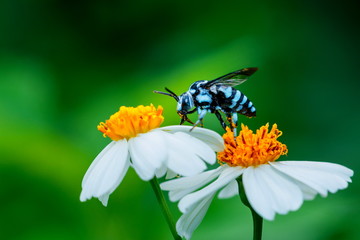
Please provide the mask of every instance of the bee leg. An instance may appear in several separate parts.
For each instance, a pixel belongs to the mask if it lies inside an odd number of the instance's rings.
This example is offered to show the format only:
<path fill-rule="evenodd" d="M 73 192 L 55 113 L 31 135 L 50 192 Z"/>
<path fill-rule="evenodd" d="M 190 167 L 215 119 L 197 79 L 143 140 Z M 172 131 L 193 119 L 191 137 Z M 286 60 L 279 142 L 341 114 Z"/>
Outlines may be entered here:
<path fill-rule="evenodd" d="M 237 134 L 237 125 L 238 117 L 236 112 L 232 112 L 234 113 L 226 113 L 227 119 L 230 125 L 235 138 L 236 138 Z"/>
<path fill-rule="evenodd" d="M 226 113 L 226 117 L 228 122 L 229 122 L 229 126 L 232 127 L 233 126 L 232 119 L 232 115 L 230 113 Z"/>
<path fill-rule="evenodd" d="M 205 109 L 203 109 L 199 111 L 199 114 L 198 119 L 190 130 L 191 131 L 199 124 L 203 125 L 202 124 L 202 121 L 207 112 L 207 110 Z"/>
<path fill-rule="evenodd" d="M 233 112 L 232 115 L 232 125 L 231 125 L 233 129 L 232 128 L 234 135 L 235 138 L 237 135 L 237 127 L 238 117 L 237 112 Z"/>
<path fill-rule="evenodd" d="M 220 113 L 218 113 L 220 112 L 215 110 L 214 112 L 216 116 L 220 122 L 221 125 L 226 132 L 226 125 Z"/>

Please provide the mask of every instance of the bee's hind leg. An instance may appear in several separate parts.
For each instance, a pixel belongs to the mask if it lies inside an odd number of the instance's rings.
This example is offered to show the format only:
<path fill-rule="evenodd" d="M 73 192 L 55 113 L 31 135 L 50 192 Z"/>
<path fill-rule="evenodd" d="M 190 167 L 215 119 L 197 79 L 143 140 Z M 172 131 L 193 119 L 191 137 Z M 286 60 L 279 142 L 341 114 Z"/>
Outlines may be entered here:
<path fill-rule="evenodd" d="M 220 122 L 221 125 L 226 132 L 226 127 L 227 127 L 220 113 L 218 112 L 220 111 L 215 110 L 214 112 L 216 116 Z"/>
<path fill-rule="evenodd" d="M 233 112 L 232 115 L 232 128 L 234 135 L 235 138 L 237 135 L 237 129 L 238 117 L 237 112 Z"/>
<path fill-rule="evenodd" d="M 237 128 L 238 116 L 236 112 L 232 112 L 234 113 L 226 113 L 227 119 L 228 120 L 233 132 L 235 138 L 237 135 Z"/>

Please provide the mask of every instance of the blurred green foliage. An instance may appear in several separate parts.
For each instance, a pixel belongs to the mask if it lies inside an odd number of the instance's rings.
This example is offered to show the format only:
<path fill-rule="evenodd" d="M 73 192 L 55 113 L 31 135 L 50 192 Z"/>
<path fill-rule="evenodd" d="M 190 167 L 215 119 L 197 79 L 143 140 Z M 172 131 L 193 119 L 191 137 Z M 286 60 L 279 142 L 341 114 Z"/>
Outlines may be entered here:
<path fill-rule="evenodd" d="M 256 66 L 260 69 L 251 79 L 239 88 L 253 101 L 259 116 L 251 120 L 239 115 L 240 121 L 254 129 L 267 122 L 277 123 L 284 133 L 282 141 L 287 144 L 290 151 L 286 159 L 326 161 L 342 164 L 355 170 L 354 182 L 347 189 L 325 199 L 319 197 L 304 204 L 300 210 L 264 223 L 264 239 L 360 239 L 359 181 L 356 174 L 360 167 L 358 150 L 360 129 L 359 94 L 359 54 L 358 7 L 356 1 L 347 1 L 340 5 L 326 1 L 203 1 L 116 1 L 2 0 L 0 4 L 0 155 L 0 239 L 77 239 L 120 239 L 124 240 L 151 239 L 171 239 L 171 235 L 162 216 L 149 184 L 140 180 L 131 169 L 121 185 L 110 198 L 109 206 L 105 208 L 96 199 L 80 204 L 79 199 L 81 179 L 93 159 L 110 140 L 104 139 L 96 129 L 97 124 L 106 119 L 117 110 L 120 105 L 133 106 L 151 103 L 165 107 L 165 125 L 178 124 L 179 119 L 175 112 L 175 101 L 152 92 L 168 87 L 179 94 L 185 91 L 192 82 L 202 79 L 211 79 L 244 67 Z M 250 214 L 237 198 L 226 200 L 215 200 L 203 222 L 194 235 L 193 239 L 250 239 L 252 230 Z M 205 126 L 223 133 L 215 117 L 208 115 L 205 120 Z M 179 216 L 175 203 L 171 205 L 175 216 Z"/>

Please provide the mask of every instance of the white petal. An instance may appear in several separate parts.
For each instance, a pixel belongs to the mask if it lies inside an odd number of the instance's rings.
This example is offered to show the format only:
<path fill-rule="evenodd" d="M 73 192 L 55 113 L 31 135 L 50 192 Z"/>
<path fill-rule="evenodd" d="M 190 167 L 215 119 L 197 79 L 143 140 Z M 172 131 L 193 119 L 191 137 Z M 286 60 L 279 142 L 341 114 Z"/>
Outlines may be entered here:
<path fill-rule="evenodd" d="M 196 192 L 189 194 L 180 200 L 178 206 L 181 212 L 185 213 L 200 201 L 208 196 L 213 194 L 218 190 L 222 188 L 242 174 L 243 170 L 241 167 L 229 167 L 223 169 L 218 179 L 204 188 Z"/>
<path fill-rule="evenodd" d="M 163 166 L 156 170 L 155 174 L 157 178 L 160 178 L 164 176 L 167 172 L 167 167 L 165 163 L 164 162 Z"/>
<path fill-rule="evenodd" d="M 323 197 L 327 196 L 327 192 L 335 193 L 337 190 L 346 188 L 351 181 L 350 177 L 353 175 L 353 171 L 343 166 L 337 164 L 321 162 L 301 161 L 281 161 L 270 164 L 279 171 L 287 175 L 295 180 L 298 184 L 303 186 L 302 189 L 306 186 L 305 190 L 304 195 L 310 196 L 310 199 L 314 197 L 314 191 L 319 193 Z M 309 195 L 309 190 L 312 191 Z"/>
<path fill-rule="evenodd" d="M 161 131 L 151 131 L 144 134 L 140 134 L 136 137 L 129 139 L 129 149 L 132 163 L 135 170 L 141 179 L 147 181 L 153 178 L 155 175 L 156 170 L 161 168 L 166 160 L 167 154 L 166 143 L 164 137 L 164 133 Z"/>
<path fill-rule="evenodd" d="M 177 132 L 173 134 L 175 136 L 180 140 L 186 143 L 188 145 L 187 146 L 186 150 L 190 152 L 191 151 L 202 159 L 210 164 L 214 164 L 216 161 L 216 156 L 214 151 L 206 144 L 200 140 L 188 134 L 181 132 Z"/>
<path fill-rule="evenodd" d="M 306 168 L 310 168 L 316 170 L 327 172 L 339 176 L 348 182 L 351 182 L 350 176 L 351 178 L 353 175 L 353 171 L 350 169 L 344 166 L 338 164 L 326 162 L 306 161 L 280 161 L 278 162 L 273 162 L 276 163 L 282 163 L 288 166 L 302 167 Z"/>
<path fill-rule="evenodd" d="M 108 196 L 115 190 L 122 180 L 128 170 L 129 164 L 128 144 L 127 144 L 126 140 L 121 140 L 123 141 L 112 142 L 97 156 L 87 171 L 84 177 L 82 184 L 82 191 L 80 197 L 80 201 L 86 201 L 92 197 L 96 197 L 104 200 L 103 203 L 106 207 Z"/>
<path fill-rule="evenodd" d="M 223 199 L 230 198 L 234 196 L 239 194 L 238 184 L 236 180 L 232 180 L 227 186 L 221 190 L 218 196 L 218 198 Z"/>
<path fill-rule="evenodd" d="M 218 177 L 222 170 L 222 167 L 217 167 L 219 168 L 215 169 L 201 173 L 197 175 L 187 177 L 183 177 L 165 182 L 161 183 L 160 186 L 162 190 L 169 191 L 169 196 L 170 200 L 174 202 L 179 200 L 186 195 L 204 186 L 213 180 L 217 177 Z"/>
<path fill-rule="evenodd" d="M 264 164 L 256 167 L 249 167 L 244 171 L 243 178 L 243 182 L 246 195 L 250 204 L 259 215 L 268 220 L 273 220 L 275 216 L 275 213 L 285 214 L 291 211 L 297 210 L 301 205 L 303 201 L 303 196 L 299 187 L 292 181 L 276 171 L 268 164 Z"/>
<path fill-rule="evenodd" d="M 265 185 L 263 187 L 264 183 L 260 180 L 262 179 L 257 179 L 258 174 L 257 176 L 255 173 L 255 169 L 252 167 L 248 167 L 244 172 L 242 178 L 246 195 L 249 202 L 254 210 L 261 216 L 266 219 L 270 219 L 271 220 L 274 218 L 275 214 L 274 210 L 273 210 L 271 205 L 268 201 L 268 200 L 264 195 L 263 189 L 267 190 Z"/>
<path fill-rule="evenodd" d="M 107 206 L 109 197 L 108 193 L 107 195 L 100 196 L 98 199 L 99 199 L 104 206 Z"/>
<path fill-rule="evenodd" d="M 315 197 L 318 193 L 317 191 L 305 184 L 294 179 L 295 178 L 290 177 L 287 175 L 290 178 L 296 183 L 302 192 L 304 200 L 311 200 L 315 198 Z M 280 162 L 272 162 L 269 164 L 273 166 L 272 167 L 281 173 L 284 174 L 275 167 L 281 167 L 283 161 L 278 161 Z"/>
<path fill-rule="evenodd" d="M 112 154 L 111 151 L 114 151 L 115 148 L 114 147 L 116 143 L 116 141 L 112 141 L 98 154 L 91 164 L 83 178 L 82 183 L 82 187 L 84 187 L 94 168 L 100 163 L 101 166 L 101 159 L 102 159 L 104 155 L 109 154 L 109 151 L 111 155 Z"/>
<path fill-rule="evenodd" d="M 189 211 L 181 216 L 177 222 L 176 227 L 178 234 L 186 239 L 190 239 L 194 231 L 199 225 L 203 219 L 211 203 L 214 196 L 214 194 L 208 196 L 202 200 Z"/>
<path fill-rule="evenodd" d="M 170 170 L 178 174 L 185 176 L 189 176 L 194 175 L 203 171 L 206 169 L 206 165 L 193 151 L 193 149 L 189 149 L 187 142 L 183 141 L 183 139 L 179 137 L 169 133 L 163 132 L 163 135 L 167 137 L 164 139 L 166 139 L 168 151 L 168 156 L 167 165 Z"/>
<path fill-rule="evenodd" d="M 224 141 L 222 137 L 217 133 L 211 130 L 205 128 L 195 127 L 191 132 L 190 130 L 194 127 L 190 126 L 178 125 L 173 125 L 175 126 L 170 126 L 159 128 L 160 130 L 172 132 L 183 132 L 191 135 L 192 136 L 197 138 L 204 142 L 211 147 L 214 151 L 219 152 L 224 150 Z"/>

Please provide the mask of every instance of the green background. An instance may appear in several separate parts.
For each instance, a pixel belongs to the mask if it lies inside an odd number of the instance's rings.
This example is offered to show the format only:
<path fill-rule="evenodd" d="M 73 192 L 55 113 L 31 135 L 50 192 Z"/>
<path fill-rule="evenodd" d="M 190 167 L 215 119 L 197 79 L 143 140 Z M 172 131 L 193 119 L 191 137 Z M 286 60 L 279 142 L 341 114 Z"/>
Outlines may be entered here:
<path fill-rule="evenodd" d="M 359 54 L 358 7 L 355 0 L 332 4 L 327 1 L 227 1 L 182 1 L 177 3 L 163 0 L 143 1 L 118 1 L 2 0 L 0 6 L 0 239 L 67 239 L 106 240 L 171 239 L 171 235 L 162 216 L 149 183 L 141 181 L 131 168 L 118 189 L 111 195 L 108 208 L 95 199 L 80 204 L 81 180 L 92 160 L 109 142 L 95 129 L 98 123 L 105 120 L 122 105 L 131 106 L 153 103 L 164 107 L 165 125 L 178 124 L 179 119 L 175 111 L 175 101 L 165 96 L 153 94 L 152 90 L 162 90 L 165 86 L 179 94 L 185 91 L 192 82 L 203 79 L 212 79 L 240 68 L 256 66 L 260 69 L 244 84 L 239 87 L 253 102 L 257 109 L 257 117 L 250 119 L 239 115 L 239 120 L 254 129 L 266 123 L 276 123 L 285 134 L 280 138 L 289 147 L 289 155 L 280 159 L 326 161 L 342 164 L 354 170 L 356 175 L 348 188 L 324 199 L 318 196 L 314 201 L 304 203 L 300 210 L 264 223 L 264 239 L 360 239 L 359 183 L 357 173 L 360 168 L 359 157 L 360 114 L 359 109 Z M 228 200 L 215 200 L 201 225 L 193 235 L 193 239 L 251 239 L 252 230 L 250 213 L 236 197 Z M 215 116 L 209 115 L 205 119 L 205 126 L 223 134 Z M 175 217 L 180 216 L 175 204 L 171 204 Z M 196 113 L 190 117 L 196 119 Z"/>

